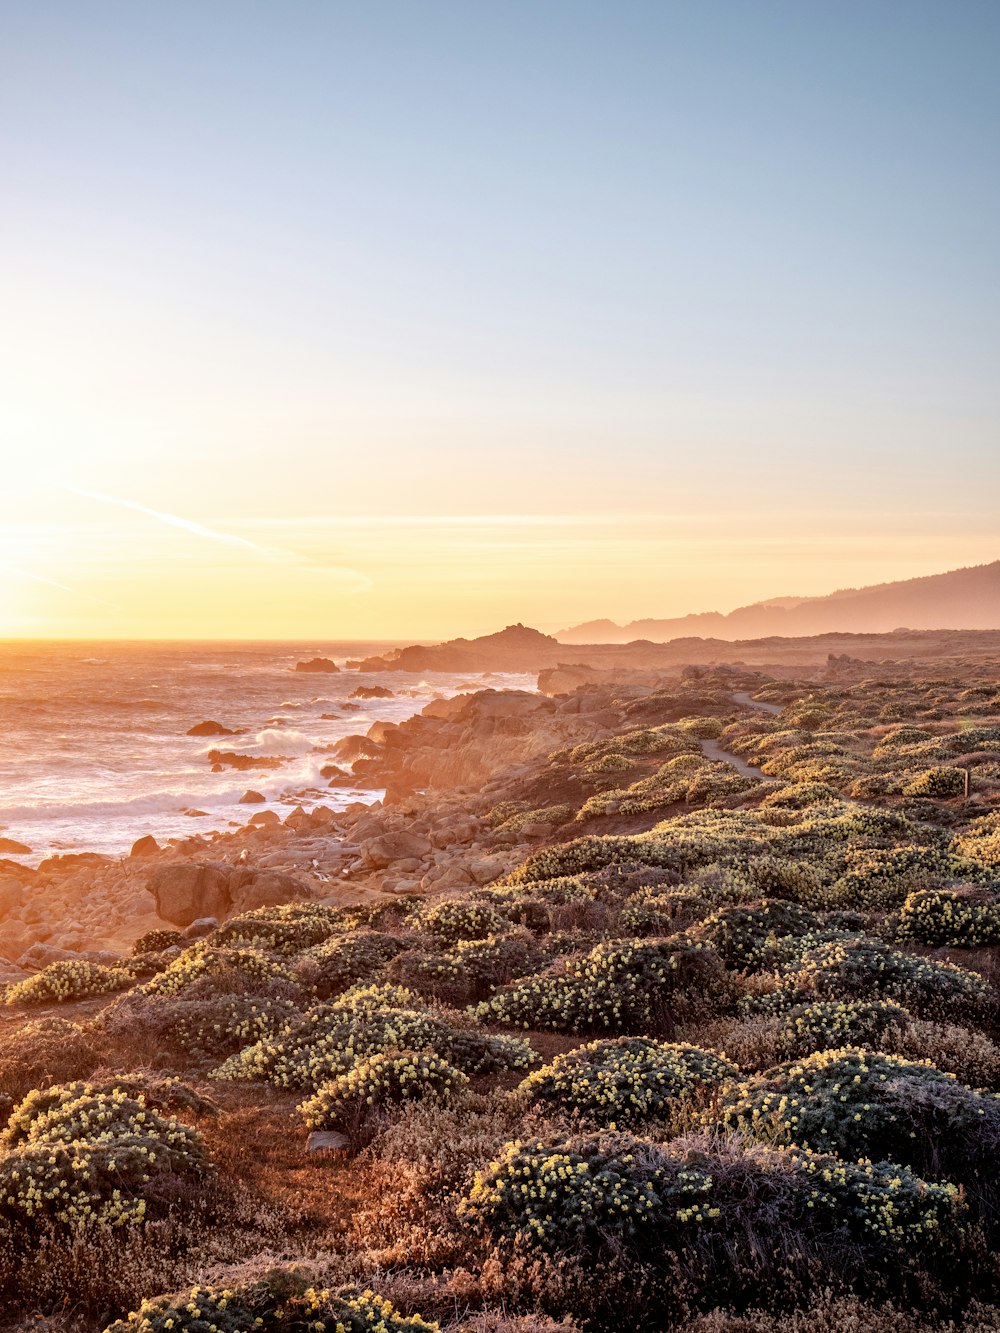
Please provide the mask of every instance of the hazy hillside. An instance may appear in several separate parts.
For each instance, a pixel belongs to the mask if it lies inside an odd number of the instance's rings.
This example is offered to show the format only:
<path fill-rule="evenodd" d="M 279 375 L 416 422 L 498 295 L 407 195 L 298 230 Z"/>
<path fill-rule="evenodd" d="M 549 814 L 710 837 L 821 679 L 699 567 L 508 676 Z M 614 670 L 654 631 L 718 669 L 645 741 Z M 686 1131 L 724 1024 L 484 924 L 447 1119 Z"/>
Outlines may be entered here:
<path fill-rule="evenodd" d="M 710 612 L 669 619 L 642 619 L 620 626 L 609 620 L 596 620 L 564 630 L 556 636 L 562 643 L 625 643 L 640 639 L 661 641 L 690 636 L 730 640 L 775 636 L 806 636 L 834 631 L 883 633 L 898 629 L 990 629 L 1000 627 L 1000 560 L 990 564 L 866 588 L 840 590 L 823 597 L 798 598 L 784 597 L 770 599 L 727 613 Z"/>

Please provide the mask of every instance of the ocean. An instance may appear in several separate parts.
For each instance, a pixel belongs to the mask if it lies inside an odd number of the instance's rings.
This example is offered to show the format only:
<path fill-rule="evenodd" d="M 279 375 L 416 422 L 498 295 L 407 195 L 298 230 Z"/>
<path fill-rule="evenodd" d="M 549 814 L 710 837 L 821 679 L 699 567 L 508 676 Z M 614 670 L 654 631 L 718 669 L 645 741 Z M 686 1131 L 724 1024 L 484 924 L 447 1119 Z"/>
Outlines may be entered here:
<path fill-rule="evenodd" d="M 295 663 L 318 656 L 344 663 L 388 648 L 386 643 L 105 643 L 8 641 L 0 644 L 0 837 L 27 844 L 32 852 L 13 858 L 29 865 L 57 852 L 125 853 L 139 836 L 151 834 L 161 841 L 245 823 L 254 812 L 271 808 L 284 815 L 296 804 L 343 808 L 352 801 L 374 801 L 381 793 L 344 784 L 332 788 L 320 772 L 336 742 L 381 720 L 399 722 L 420 711 L 431 699 L 483 687 L 534 689 L 535 677 L 503 674 L 453 676 L 442 673 L 319 674 L 295 672 Z M 213 772 L 207 753 L 213 749 L 287 758 L 283 765 L 267 770 Z M 208 719 L 244 734 L 191 738 L 186 730 Z M 392 689 L 390 699 L 356 700 L 349 697 L 361 685 Z M 249 787 L 265 796 L 265 804 L 241 805 L 238 800 Z"/>

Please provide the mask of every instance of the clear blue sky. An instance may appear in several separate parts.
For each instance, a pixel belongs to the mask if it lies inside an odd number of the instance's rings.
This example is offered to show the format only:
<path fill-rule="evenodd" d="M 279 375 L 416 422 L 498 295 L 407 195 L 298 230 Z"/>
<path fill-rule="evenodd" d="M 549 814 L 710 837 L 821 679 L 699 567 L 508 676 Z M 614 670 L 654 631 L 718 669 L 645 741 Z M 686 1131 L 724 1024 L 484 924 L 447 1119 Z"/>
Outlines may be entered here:
<path fill-rule="evenodd" d="M 887 539 L 869 559 L 871 581 L 1000 555 L 1000 3 L 584 0 L 267 3 L 180 0 L 23 2 L 0 6 L 0 294 L 5 384 L 0 446 L 25 472 L 18 518 L 96 522 L 74 486 L 247 533 L 254 523 L 390 516 L 628 516 L 638 511 L 672 537 L 697 514 L 726 515 L 748 544 L 711 582 L 667 569 L 659 592 L 642 567 L 631 572 L 637 597 L 594 606 L 574 587 L 570 615 L 666 613 L 866 580 L 854 552 L 859 534 Z M 772 538 L 824 535 L 816 558 L 752 546 L 763 530 Z M 551 567 L 547 622 L 560 623 L 561 568 Z"/>

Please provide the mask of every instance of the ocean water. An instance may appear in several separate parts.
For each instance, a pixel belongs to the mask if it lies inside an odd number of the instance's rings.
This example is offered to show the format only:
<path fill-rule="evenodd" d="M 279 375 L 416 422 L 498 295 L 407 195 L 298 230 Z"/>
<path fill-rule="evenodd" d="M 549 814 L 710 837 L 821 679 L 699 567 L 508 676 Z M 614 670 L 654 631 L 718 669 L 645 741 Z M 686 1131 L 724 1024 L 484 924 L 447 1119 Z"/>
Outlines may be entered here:
<path fill-rule="evenodd" d="M 399 722 L 421 710 L 428 701 L 474 688 L 535 688 L 534 677 L 502 674 L 453 676 L 442 673 L 318 674 L 295 672 L 295 663 L 316 656 L 330 657 L 338 664 L 385 649 L 386 643 L 42 643 L 0 642 L 0 835 L 29 845 L 32 854 L 16 858 L 30 865 L 55 852 L 125 853 L 139 836 L 152 833 L 159 841 L 244 824 L 255 811 L 271 808 L 285 815 L 294 804 L 342 807 L 353 801 L 375 801 L 382 793 L 344 785 L 331 788 L 319 769 L 335 761 L 330 749 L 344 736 L 365 732 L 377 719 Z M 288 762 L 269 770 L 212 772 L 207 755 L 214 748 L 250 755 L 284 756 Z M 209 718 L 244 733 L 230 737 L 188 737 L 188 728 Z M 353 700 L 348 697 L 360 686 L 378 684 L 394 691 L 392 699 Z M 239 798 L 250 787 L 267 797 L 266 804 L 239 805 Z"/>

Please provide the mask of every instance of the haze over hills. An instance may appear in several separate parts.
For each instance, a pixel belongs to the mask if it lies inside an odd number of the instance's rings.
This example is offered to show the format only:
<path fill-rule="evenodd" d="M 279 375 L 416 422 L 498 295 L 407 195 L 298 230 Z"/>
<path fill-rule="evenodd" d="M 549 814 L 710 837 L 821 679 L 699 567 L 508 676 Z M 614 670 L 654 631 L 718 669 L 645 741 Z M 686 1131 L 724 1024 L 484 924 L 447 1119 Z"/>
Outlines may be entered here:
<path fill-rule="evenodd" d="M 900 628 L 927 630 L 1000 628 L 1000 560 L 989 564 L 857 589 L 846 589 L 813 598 L 778 597 L 736 609 L 729 613 L 709 612 L 668 619 L 640 619 L 621 626 L 610 620 L 595 620 L 560 631 L 555 637 L 563 644 L 626 643 L 641 639 L 660 642 L 686 637 L 734 640 L 775 636 L 794 637 L 836 632 L 885 633 Z"/>

